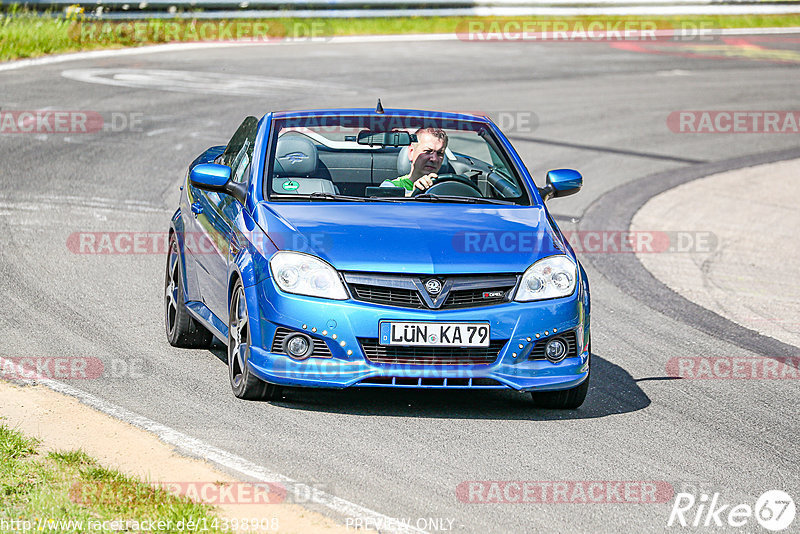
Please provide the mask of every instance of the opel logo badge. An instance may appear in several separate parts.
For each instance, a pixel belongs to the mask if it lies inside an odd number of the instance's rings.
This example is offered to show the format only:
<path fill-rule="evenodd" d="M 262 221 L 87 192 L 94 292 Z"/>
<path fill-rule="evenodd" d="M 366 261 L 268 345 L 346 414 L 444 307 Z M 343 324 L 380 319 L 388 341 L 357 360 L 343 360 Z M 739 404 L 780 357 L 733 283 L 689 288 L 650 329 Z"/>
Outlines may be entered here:
<path fill-rule="evenodd" d="M 436 279 L 430 279 L 425 283 L 425 287 L 428 293 L 432 295 L 436 295 L 440 293 L 442 289 L 442 285 L 440 281 Z"/>
<path fill-rule="evenodd" d="M 289 161 L 289 163 L 293 164 L 301 162 L 309 158 L 307 155 L 299 151 L 289 153 L 279 157 L 278 159 L 285 160 Z"/>

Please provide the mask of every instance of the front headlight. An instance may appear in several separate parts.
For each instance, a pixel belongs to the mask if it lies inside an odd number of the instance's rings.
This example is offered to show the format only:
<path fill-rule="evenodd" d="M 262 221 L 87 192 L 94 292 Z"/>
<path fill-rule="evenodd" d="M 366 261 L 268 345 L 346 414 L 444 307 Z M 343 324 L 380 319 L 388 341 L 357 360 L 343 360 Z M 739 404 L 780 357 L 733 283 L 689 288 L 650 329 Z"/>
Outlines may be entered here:
<path fill-rule="evenodd" d="M 577 275 L 577 264 L 568 257 L 563 255 L 548 257 L 538 261 L 527 269 L 523 275 L 520 285 L 514 300 L 522 302 L 562 297 L 570 295 L 575 290 Z"/>
<path fill-rule="evenodd" d="M 279 251 L 270 258 L 270 269 L 274 280 L 278 287 L 284 292 L 338 300 L 346 300 L 348 296 L 336 270 L 323 260 L 307 254 L 287 251 Z"/>

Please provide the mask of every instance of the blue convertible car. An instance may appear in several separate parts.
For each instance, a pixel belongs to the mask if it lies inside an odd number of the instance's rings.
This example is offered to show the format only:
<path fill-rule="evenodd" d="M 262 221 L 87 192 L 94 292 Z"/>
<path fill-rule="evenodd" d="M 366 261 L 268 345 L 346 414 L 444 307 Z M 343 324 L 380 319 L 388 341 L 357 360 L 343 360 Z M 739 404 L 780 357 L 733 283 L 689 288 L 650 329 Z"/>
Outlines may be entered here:
<path fill-rule="evenodd" d="M 530 392 L 536 406 L 577 409 L 587 396 L 590 370 L 590 298 L 586 274 L 543 202 L 577 192 L 583 183 L 580 173 L 567 169 L 549 171 L 545 186 L 537 188 L 524 164 L 503 133 L 489 118 L 464 114 L 382 109 L 351 109 L 282 112 L 246 118 L 226 146 L 211 147 L 192 162 L 171 224 L 165 286 L 166 333 L 172 346 L 207 347 L 215 336 L 227 344 L 230 382 L 235 396 L 248 399 L 276 399 L 284 387 L 355 387 L 511 389 Z"/>

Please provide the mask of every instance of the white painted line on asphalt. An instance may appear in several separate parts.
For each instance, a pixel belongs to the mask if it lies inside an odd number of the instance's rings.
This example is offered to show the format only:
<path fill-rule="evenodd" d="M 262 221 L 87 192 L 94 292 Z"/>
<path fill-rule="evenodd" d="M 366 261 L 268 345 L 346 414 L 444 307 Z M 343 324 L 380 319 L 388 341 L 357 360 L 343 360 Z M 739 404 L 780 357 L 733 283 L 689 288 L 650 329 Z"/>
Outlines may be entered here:
<path fill-rule="evenodd" d="M 170 127 L 165 127 L 167 128 L 163 128 L 150 131 L 145 134 L 145 135 L 149 137 L 162 134 L 171 131 L 175 130 L 178 128 Z"/>
<path fill-rule="evenodd" d="M 229 470 L 260 482 L 269 483 L 278 482 L 287 486 L 287 492 L 292 489 L 299 494 L 312 496 L 312 502 L 322 505 L 346 517 L 361 518 L 373 525 L 381 525 L 380 532 L 407 533 L 411 532 L 425 534 L 425 531 L 400 522 L 398 520 L 294 480 L 278 473 L 273 473 L 254 463 L 173 429 L 167 426 L 129 411 L 90 394 L 53 379 L 28 379 L 22 378 L 15 381 L 30 385 L 41 384 L 53 390 L 76 398 L 84 404 L 113 417 L 119 419 L 158 436 L 161 441 L 175 446 L 180 450 L 219 465 Z M 0 357 L 0 369 L 19 369 L 17 375 L 24 376 L 21 364 Z"/>
<path fill-rule="evenodd" d="M 237 96 L 251 95 L 258 96 L 271 96 L 285 93 L 296 94 L 323 91 L 327 94 L 356 94 L 355 90 L 345 85 L 311 80 L 225 73 L 198 71 L 153 69 L 105 68 L 65 69 L 60 75 L 69 79 L 89 83 L 150 89 L 208 94 L 217 94 Z"/>
<path fill-rule="evenodd" d="M 800 33 L 800 27 L 787 27 L 785 28 L 731 28 L 716 30 L 710 30 L 720 32 L 716 35 L 763 35 L 786 34 L 795 34 Z"/>
<path fill-rule="evenodd" d="M 88 198 L 72 196 L 57 196 L 34 195 L 19 198 L 7 195 L 0 195 L 0 206 L 11 209 L 28 210 L 40 210 L 44 207 L 52 207 L 56 209 L 62 209 L 66 206 L 81 208 L 89 208 L 101 210 L 146 212 L 151 213 L 165 213 L 172 214 L 176 210 L 149 203 L 129 200 L 120 201 L 115 199 L 96 197 Z"/>
<path fill-rule="evenodd" d="M 173 43 L 132 48 L 92 51 L 62 54 L 38 58 L 17 60 L 12 62 L 0 63 L 0 71 L 14 70 L 25 67 L 55 64 L 70 61 L 89 59 L 94 59 L 161 52 L 203 49 L 215 47 L 240 46 L 254 43 L 240 43 L 218 42 L 214 43 L 204 42 L 190 43 Z"/>
<path fill-rule="evenodd" d="M 314 44 L 352 44 L 382 42 L 408 42 L 453 41 L 463 39 L 455 32 L 451 34 L 415 34 L 393 35 L 338 36 L 340 37 L 311 39 L 304 38 L 294 41 L 286 39 L 278 41 L 256 42 L 250 41 L 244 42 L 228 41 L 173 43 L 130 48 L 71 53 L 0 63 L 0 72 L 35 66 L 41 66 L 73 61 L 176 51 L 178 52 L 217 48 L 248 46 L 268 46 Z M 710 35 L 718 36 L 735 35 L 757 35 L 796 34 L 800 33 L 800 27 L 788 27 L 784 28 L 739 28 L 708 30 Z M 697 30 L 693 35 L 690 30 L 687 34 L 697 36 Z"/>

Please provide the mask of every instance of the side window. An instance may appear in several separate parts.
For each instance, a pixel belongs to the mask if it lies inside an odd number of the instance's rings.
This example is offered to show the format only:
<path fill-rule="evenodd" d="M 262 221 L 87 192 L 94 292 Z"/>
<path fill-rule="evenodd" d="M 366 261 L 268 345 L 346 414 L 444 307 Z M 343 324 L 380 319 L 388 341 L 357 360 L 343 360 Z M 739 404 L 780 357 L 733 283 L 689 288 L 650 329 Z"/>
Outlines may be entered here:
<path fill-rule="evenodd" d="M 489 149 L 492 165 L 506 175 L 511 176 L 512 174 L 503 158 L 502 158 L 488 145 L 486 145 Z"/>
<path fill-rule="evenodd" d="M 249 168 L 252 158 L 257 128 L 258 120 L 252 116 L 247 116 L 231 139 L 221 157 L 219 162 L 232 168 L 232 179 L 237 182 L 243 182 L 249 174 Z"/>
<path fill-rule="evenodd" d="M 453 152 L 461 153 L 488 163 L 491 162 L 491 152 L 485 141 L 473 133 L 452 132 L 448 131 L 448 147 Z"/>

